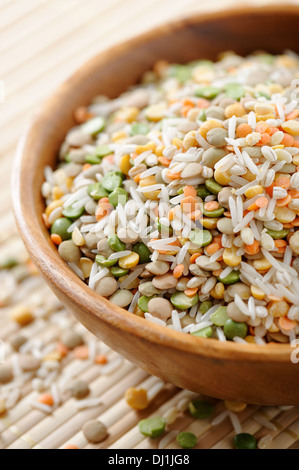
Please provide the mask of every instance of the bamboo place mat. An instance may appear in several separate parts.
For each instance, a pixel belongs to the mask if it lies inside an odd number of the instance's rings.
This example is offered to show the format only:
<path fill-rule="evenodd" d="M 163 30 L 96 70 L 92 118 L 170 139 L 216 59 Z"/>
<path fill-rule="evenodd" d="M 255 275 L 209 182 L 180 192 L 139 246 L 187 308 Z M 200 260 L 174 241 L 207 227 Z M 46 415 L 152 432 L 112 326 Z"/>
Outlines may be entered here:
<path fill-rule="evenodd" d="M 175 17 L 193 12 L 220 8 L 237 2 L 226 0 L 208 1 L 196 0 L 96 0 L 0 0 L 0 77 L 6 88 L 5 102 L 0 106 L 0 180 L 1 194 L 0 217 L 0 336 L 0 361 L 11 364 L 14 378 L 0 389 L 0 411 L 6 408 L 0 415 L 0 448 L 51 449 L 63 448 L 70 443 L 80 448 L 131 449 L 144 448 L 177 448 L 176 435 L 183 430 L 192 431 L 197 437 L 197 448 L 231 448 L 234 434 L 240 430 L 256 435 L 260 447 L 287 448 L 299 448 L 299 408 L 249 406 L 240 413 L 229 413 L 224 402 L 213 400 L 214 412 L 208 420 L 194 420 L 187 410 L 189 401 L 194 398 L 194 394 L 179 389 L 145 373 L 116 354 L 86 331 L 61 305 L 38 274 L 30 261 L 17 234 L 11 209 L 9 180 L 15 146 L 28 117 L 55 88 L 83 63 L 97 53 L 114 44 Z M 76 359 L 76 351 L 70 351 L 63 358 L 57 352 L 62 336 L 69 330 L 80 332 L 88 349 L 88 359 Z M 150 416 L 165 416 L 169 422 L 163 437 L 153 440 L 145 438 L 138 432 L 138 420 Z M 88 443 L 82 432 L 82 425 L 92 419 L 100 419 L 108 428 L 108 437 L 98 445 Z M 126 402 L 124 395 L 129 386 L 147 390 L 149 401 L 147 409 L 141 412 L 134 411 Z M 75 378 L 89 383 L 90 391 L 87 402 L 70 397 L 68 386 Z M 55 399 L 54 406 L 46 412 L 37 408 L 39 394 L 49 391 Z M 12 314 L 24 307 L 33 317 L 33 321 L 22 328 L 12 318 Z M 11 343 L 19 333 L 27 338 L 19 353 L 12 349 Z M 24 371 L 24 357 L 34 362 L 37 369 L 33 371 Z M 108 358 L 105 365 L 95 364 L 95 357 L 98 353 Z M 267 3 L 259 0 L 249 2 L 261 5 Z M 4 270 L 7 262 L 12 266 Z"/>

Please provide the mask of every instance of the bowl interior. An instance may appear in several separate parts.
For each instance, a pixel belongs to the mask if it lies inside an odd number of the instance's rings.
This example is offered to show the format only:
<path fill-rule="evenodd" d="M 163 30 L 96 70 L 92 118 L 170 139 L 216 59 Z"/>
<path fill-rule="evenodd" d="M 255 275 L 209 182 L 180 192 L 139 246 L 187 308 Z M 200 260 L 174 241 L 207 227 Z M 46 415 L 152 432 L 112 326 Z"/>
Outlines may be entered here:
<path fill-rule="evenodd" d="M 166 25 L 107 51 L 89 62 L 65 83 L 34 117 L 29 129 L 21 142 L 16 160 L 13 178 L 17 193 L 14 199 L 15 210 L 19 227 L 32 258 L 55 290 L 71 297 L 75 303 L 82 305 L 91 315 L 100 316 L 105 313 L 107 322 L 115 326 L 121 321 L 121 328 L 127 328 L 136 334 L 146 337 L 150 334 L 153 340 L 164 342 L 170 346 L 203 354 L 212 354 L 219 355 L 220 350 L 228 354 L 239 352 L 241 358 L 243 353 L 250 352 L 251 357 L 265 357 L 267 351 L 271 351 L 271 357 L 275 360 L 289 360 L 290 346 L 270 344 L 263 348 L 253 345 L 222 344 L 215 340 L 202 340 L 175 332 L 149 323 L 111 304 L 104 299 L 99 303 L 99 297 L 86 286 L 63 262 L 49 239 L 49 235 L 42 221 L 43 203 L 40 190 L 44 178 L 43 170 L 46 165 L 55 166 L 57 151 L 68 129 L 74 125 L 73 112 L 78 106 L 88 104 L 95 95 L 102 94 L 115 97 L 131 85 L 136 83 L 144 71 L 148 70 L 159 59 L 182 63 L 201 58 L 214 59 L 220 51 L 231 50 L 244 55 L 258 49 L 274 53 L 279 53 L 286 49 L 299 50 L 299 45 L 294 33 L 298 24 L 299 8 L 294 6 L 272 8 L 245 8 L 219 12 L 212 15 L 200 15 Z M 96 318 L 86 320 L 85 324 L 92 330 Z"/>

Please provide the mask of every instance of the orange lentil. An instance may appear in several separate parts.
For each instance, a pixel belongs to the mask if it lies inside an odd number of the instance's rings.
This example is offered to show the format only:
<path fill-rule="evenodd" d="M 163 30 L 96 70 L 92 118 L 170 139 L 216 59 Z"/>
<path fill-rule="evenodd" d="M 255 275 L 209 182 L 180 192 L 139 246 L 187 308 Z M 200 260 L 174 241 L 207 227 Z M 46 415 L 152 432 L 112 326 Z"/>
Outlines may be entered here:
<path fill-rule="evenodd" d="M 296 119 L 299 115 L 299 110 L 297 109 L 295 109 L 284 117 L 286 117 L 286 120 Z"/>
<path fill-rule="evenodd" d="M 178 240 L 173 241 L 175 242 L 168 243 L 169 246 L 181 246 Z M 161 254 L 167 254 L 170 250 L 171 252 L 171 249 L 169 250 L 156 250 Z"/>
<path fill-rule="evenodd" d="M 205 248 L 205 251 L 208 256 L 210 256 L 217 252 L 220 248 L 220 247 L 219 243 L 214 242 L 212 243 Z"/>
<path fill-rule="evenodd" d="M 48 393 L 43 393 L 45 394 L 41 394 L 38 398 L 38 402 L 49 406 L 53 406 L 54 402 L 53 396 L 52 395 Z"/>
<path fill-rule="evenodd" d="M 193 211 L 187 214 L 188 217 L 192 220 L 199 220 L 201 218 L 202 214 L 200 210 L 196 210 L 194 211 Z"/>
<path fill-rule="evenodd" d="M 190 264 L 194 264 L 196 260 L 200 255 L 201 257 L 201 254 L 199 253 L 194 253 L 190 258 Z"/>
<path fill-rule="evenodd" d="M 271 136 L 280 130 L 276 127 L 271 127 L 270 130 L 270 136 Z"/>
<path fill-rule="evenodd" d="M 252 129 L 250 125 L 246 123 L 243 123 L 239 124 L 236 130 L 237 137 L 242 138 L 240 137 L 245 137 L 249 134 L 252 133 Z"/>
<path fill-rule="evenodd" d="M 194 107 L 194 102 L 191 100 L 187 98 L 183 100 L 183 105 L 186 106 Z"/>
<path fill-rule="evenodd" d="M 191 109 L 193 109 L 194 106 L 190 106 L 190 105 L 188 106 L 183 106 L 181 112 L 181 113 L 183 117 L 187 117 L 188 114 Z"/>
<path fill-rule="evenodd" d="M 93 117 L 93 114 L 89 112 L 87 108 L 84 106 L 79 106 L 74 112 L 74 118 L 78 124 L 81 124 L 85 122 L 92 117 Z"/>
<path fill-rule="evenodd" d="M 217 210 L 220 206 L 218 202 L 219 201 L 210 201 L 206 203 L 205 204 L 204 206 L 207 211 L 212 211 Z"/>
<path fill-rule="evenodd" d="M 213 241 L 214 242 L 218 243 L 220 246 L 221 248 L 222 246 L 222 236 L 220 235 L 216 235 L 218 236 L 214 236 Z"/>
<path fill-rule="evenodd" d="M 109 202 L 103 202 L 105 203 L 100 203 L 97 208 L 95 214 L 97 222 L 98 221 L 102 219 L 104 217 L 112 212 L 114 208 L 113 207 Z"/>
<path fill-rule="evenodd" d="M 91 167 L 91 164 L 87 163 L 85 163 L 82 168 L 82 171 L 85 171 Z"/>
<path fill-rule="evenodd" d="M 197 99 L 196 105 L 197 107 L 202 108 L 208 108 L 210 106 L 210 102 L 207 100 L 203 98 L 202 98 L 198 100 Z"/>
<path fill-rule="evenodd" d="M 172 221 L 174 217 L 175 211 L 175 209 L 173 208 L 169 210 L 168 217 L 169 220 Z"/>
<path fill-rule="evenodd" d="M 281 239 L 276 239 L 278 240 L 274 240 L 274 243 L 277 248 L 284 247 L 288 244 L 287 243 L 285 240 Z"/>
<path fill-rule="evenodd" d="M 265 197 L 261 197 L 257 198 L 255 202 L 256 206 L 260 208 L 265 207 L 267 206 L 269 202 L 267 198 Z"/>
<path fill-rule="evenodd" d="M 264 188 L 265 192 L 271 197 L 273 196 L 273 191 L 275 184 L 276 183 L 273 183 L 269 186 Z"/>
<path fill-rule="evenodd" d="M 159 156 L 161 157 L 158 157 L 158 162 L 160 163 L 164 166 L 168 167 L 170 164 L 170 160 L 163 156 Z"/>
<path fill-rule="evenodd" d="M 287 224 L 283 224 L 283 228 L 293 228 L 293 227 L 292 223 L 285 223 Z"/>
<path fill-rule="evenodd" d="M 295 327 L 296 329 L 297 322 L 290 319 L 284 316 L 285 317 L 280 317 L 278 321 L 279 326 L 282 330 L 289 331 L 294 329 Z"/>
<path fill-rule="evenodd" d="M 288 189 L 290 185 L 290 180 L 289 178 L 284 176 L 280 176 L 275 182 L 275 186 L 278 186 L 284 189 Z"/>
<path fill-rule="evenodd" d="M 292 147 L 294 143 L 294 137 L 287 133 L 284 133 L 284 136 L 280 144 L 284 145 L 286 147 Z"/>
<path fill-rule="evenodd" d="M 140 181 L 140 174 L 138 174 L 134 177 L 134 181 L 138 184 Z"/>
<path fill-rule="evenodd" d="M 174 278 L 178 279 L 179 278 L 182 276 L 184 269 L 184 265 L 182 264 L 177 265 L 174 269 L 173 272 L 173 274 Z"/>
<path fill-rule="evenodd" d="M 254 211 L 258 209 L 258 207 L 256 203 L 254 203 L 250 205 L 247 209 L 249 211 Z"/>
<path fill-rule="evenodd" d="M 221 269 L 217 270 L 216 270 L 212 272 L 213 275 L 217 277 L 219 277 L 223 270 Z"/>
<path fill-rule="evenodd" d="M 96 364 L 103 365 L 107 363 L 108 361 L 107 356 L 106 356 L 103 354 L 97 354 L 95 357 L 94 361 Z"/>
<path fill-rule="evenodd" d="M 299 198 L 299 191 L 298 191 L 295 189 L 291 189 L 289 190 L 289 194 L 290 194 L 292 198 Z"/>
<path fill-rule="evenodd" d="M 291 223 L 292 226 L 294 227 L 298 227 L 299 225 L 299 217 L 296 217 Z"/>
<path fill-rule="evenodd" d="M 246 253 L 251 255 L 252 254 L 257 254 L 259 251 L 259 244 L 257 240 L 254 240 L 253 244 L 249 245 L 245 245 L 244 248 L 244 249 Z"/>
<path fill-rule="evenodd" d="M 197 199 L 191 196 L 189 196 L 185 198 L 179 203 L 184 211 L 191 212 L 195 211 L 197 208 L 197 203 L 198 205 Z"/>
<path fill-rule="evenodd" d="M 292 198 L 290 194 L 287 195 L 287 196 L 281 199 L 277 200 L 276 205 L 276 206 L 281 207 L 288 205 Z"/>
<path fill-rule="evenodd" d="M 110 163 L 114 163 L 114 154 L 111 154 L 104 157 L 104 159 L 105 161 Z"/>
<path fill-rule="evenodd" d="M 259 121 L 256 126 L 256 127 L 255 131 L 262 134 L 270 132 L 270 130 L 266 122 L 262 121 Z M 251 131 L 252 133 L 252 130 Z"/>
<path fill-rule="evenodd" d="M 195 197 L 197 196 L 197 192 L 195 188 L 193 186 L 187 185 L 183 188 L 183 190 L 185 197 L 192 196 L 190 197 Z"/>
<path fill-rule="evenodd" d="M 297 148 L 299 148 L 299 141 L 296 141 L 295 139 L 293 146 Z"/>
<path fill-rule="evenodd" d="M 181 173 L 179 172 L 175 173 L 171 173 L 170 170 L 167 174 L 167 178 L 172 179 L 170 180 L 180 179 L 181 177 Z"/>
<path fill-rule="evenodd" d="M 58 343 L 56 347 L 56 350 L 60 353 L 62 357 L 66 357 L 69 351 L 70 351 L 68 347 L 62 343 Z"/>
<path fill-rule="evenodd" d="M 74 444 L 69 443 L 71 444 L 66 444 L 64 447 L 64 449 L 75 450 L 80 448 L 76 445 Z"/>
<path fill-rule="evenodd" d="M 259 142 L 255 145 L 258 146 L 262 146 L 267 144 L 268 142 L 269 144 L 270 139 L 270 135 L 266 132 L 262 134 L 261 133 L 261 138 Z"/>
<path fill-rule="evenodd" d="M 222 214 L 226 217 L 231 218 L 231 213 L 228 211 L 226 211 Z"/>
<path fill-rule="evenodd" d="M 197 293 L 198 289 L 197 287 L 195 288 L 190 288 L 185 290 L 184 293 L 186 296 L 191 297 Z"/>
<path fill-rule="evenodd" d="M 77 346 L 73 351 L 74 357 L 77 359 L 84 360 L 88 359 L 89 355 L 89 350 L 88 346 L 84 345 L 80 346 Z"/>
<path fill-rule="evenodd" d="M 53 243 L 58 246 L 59 245 L 62 243 L 62 239 L 60 235 L 56 234 L 51 234 L 51 236 L 50 237 Z"/>
<path fill-rule="evenodd" d="M 100 203 L 109 203 L 109 201 L 108 197 L 104 197 L 102 198 L 97 202 Z"/>

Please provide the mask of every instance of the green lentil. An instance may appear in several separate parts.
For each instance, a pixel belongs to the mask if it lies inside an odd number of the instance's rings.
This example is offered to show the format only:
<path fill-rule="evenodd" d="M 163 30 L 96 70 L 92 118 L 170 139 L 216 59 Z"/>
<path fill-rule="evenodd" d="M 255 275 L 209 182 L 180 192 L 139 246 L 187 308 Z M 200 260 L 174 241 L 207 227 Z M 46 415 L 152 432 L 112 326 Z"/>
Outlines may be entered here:
<path fill-rule="evenodd" d="M 189 66 L 185 65 L 177 64 L 173 64 L 169 69 L 169 76 L 172 77 L 176 78 L 181 84 L 185 83 L 187 80 L 191 78 L 192 74 L 192 70 Z"/>
<path fill-rule="evenodd" d="M 204 86 L 206 87 L 201 87 L 196 90 L 195 91 L 195 95 L 198 97 L 204 98 L 210 100 L 216 97 L 221 91 L 219 88 L 211 86 Z"/>
<path fill-rule="evenodd" d="M 150 130 L 148 125 L 145 123 L 134 122 L 133 124 L 132 122 L 130 134 L 133 136 L 138 135 L 146 135 L 149 131 Z"/>
<path fill-rule="evenodd" d="M 204 400 L 194 400 L 189 402 L 189 411 L 192 417 L 196 418 L 197 419 L 205 419 L 210 417 L 213 413 L 214 409 L 213 404 L 209 402 Z"/>
<path fill-rule="evenodd" d="M 220 185 L 212 178 L 205 180 L 205 185 L 206 187 L 210 192 L 211 193 L 215 195 L 219 193 L 223 187 L 223 186 Z"/>
<path fill-rule="evenodd" d="M 204 184 L 201 184 L 197 189 L 197 196 L 204 200 L 207 196 L 211 195 L 210 191 L 207 188 Z"/>
<path fill-rule="evenodd" d="M 141 296 L 138 300 L 138 305 L 139 309 L 143 311 L 144 312 L 148 312 L 148 305 L 149 301 L 155 296 L 150 296 L 150 297 L 143 295 L 145 296 Z"/>
<path fill-rule="evenodd" d="M 267 99 L 268 100 L 272 99 L 271 98 L 270 95 L 267 94 L 267 93 L 259 91 L 257 91 L 254 93 L 254 97 L 256 98 L 263 97 Z"/>
<path fill-rule="evenodd" d="M 85 159 L 86 163 L 88 163 L 92 165 L 95 165 L 101 163 L 101 157 L 100 159 L 97 155 L 93 154 L 90 154 L 86 155 Z"/>
<path fill-rule="evenodd" d="M 112 267 L 110 271 L 113 276 L 117 278 L 119 278 L 128 274 L 129 270 L 128 269 L 124 269 L 116 266 L 114 267 Z"/>
<path fill-rule="evenodd" d="M 74 205 L 72 205 L 65 207 L 65 208 L 62 212 L 63 215 L 69 219 L 74 220 L 75 220 L 82 216 L 85 210 L 85 207 L 83 206 L 74 207 Z"/>
<path fill-rule="evenodd" d="M 115 265 L 118 261 L 119 260 L 115 259 L 110 260 L 106 259 L 103 255 L 97 254 L 95 260 L 100 266 L 106 267 L 110 267 Z"/>
<path fill-rule="evenodd" d="M 197 331 L 191 332 L 191 335 L 199 337 L 208 338 L 210 338 L 212 336 L 213 332 L 212 328 L 209 326 L 204 328 L 203 328 Z"/>
<path fill-rule="evenodd" d="M 202 109 L 199 113 L 197 119 L 204 122 L 205 121 L 207 120 L 206 114 L 204 109 Z"/>
<path fill-rule="evenodd" d="M 227 339 L 231 340 L 235 337 L 245 338 L 247 334 L 248 328 L 246 323 L 242 322 L 236 322 L 229 318 L 225 322 L 223 330 L 225 335 Z"/>
<path fill-rule="evenodd" d="M 162 417 L 152 417 L 154 418 L 149 418 L 141 420 L 138 424 L 139 430 L 144 436 L 152 438 L 156 438 L 163 434 L 166 424 L 165 419 Z"/>
<path fill-rule="evenodd" d="M 182 432 L 177 435 L 176 440 L 177 442 L 180 446 L 181 447 L 185 449 L 190 449 L 194 448 L 197 442 L 197 438 L 196 437 L 193 433 L 189 432 Z"/>
<path fill-rule="evenodd" d="M 100 145 L 96 147 L 95 151 L 95 155 L 99 158 L 101 159 L 106 156 L 111 154 L 112 152 L 109 146 L 110 145 Z"/>
<path fill-rule="evenodd" d="M 196 229 L 192 231 L 191 231 L 189 236 L 189 240 L 195 245 L 202 247 L 209 245 L 212 241 L 213 238 L 211 233 L 207 230 Z"/>
<path fill-rule="evenodd" d="M 81 125 L 81 130 L 84 134 L 88 134 L 94 136 L 95 136 L 104 129 L 105 125 L 105 121 L 103 117 L 99 116 L 89 120 L 88 121 Z"/>
<path fill-rule="evenodd" d="M 221 278 L 219 277 L 217 278 L 219 282 L 222 282 L 223 284 L 230 285 L 235 283 L 239 281 L 240 279 L 240 272 L 234 270 L 225 277 L 226 278 Z"/>
<path fill-rule="evenodd" d="M 124 251 L 126 248 L 126 244 L 120 241 L 117 235 L 112 235 L 108 237 L 108 242 L 112 250 L 113 249 L 115 251 Z"/>
<path fill-rule="evenodd" d="M 125 205 L 128 199 L 128 194 L 126 190 L 122 188 L 118 187 L 111 192 L 108 197 L 109 201 L 109 202 L 113 207 L 117 207 L 118 204 Z"/>
<path fill-rule="evenodd" d="M 158 219 L 156 223 L 157 225 L 158 231 L 164 234 L 170 234 L 170 236 L 173 232 L 173 228 L 170 226 L 166 226 L 162 224 L 161 224 L 159 220 Z"/>
<path fill-rule="evenodd" d="M 198 300 L 198 296 L 197 294 L 193 295 L 195 296 L 189 297 L 182 292 L 176 292 L 171 296 L 170 300 L 174 307 L 179 309 L 182 310 L 188 309 L 197 304 Z"/>
<path fill-rule="evenodd" d="M 270 229 L 266 232 L 274 239 L 282 239 L 286 237 L 288 235 L 289 231 L 288 229 L 283 229 L 278 231 L 270 230 Z"/>
<path fill-rule="evenodd" d="M 0 262 L 0 269 L 4 270 L 5 269 L 11 269 L 16 266 L 18 265 L 18 261 L 16 259 L 9 257 L 1 261 Z"/>
<path fill-rule="evenodd" d="M 102 181 L 102 185 L 104 189 L 110 193 L 114 191 L 116 188 L 121 187 L 123 180 L 123 178 L 121 172 L 115 171 L 116 172 L 113 171 L 109 172 L 103 177 Z"/>
<path fill-rule="evenodd" d="M 205 204 L 203 208 L 203 213 L 206 217 L 219 218 L 224 213 L 225 209 L 222 207 L 221 207 L 218 209 L 212 210 L 214 211 L 209 211 L 205 209 Z"/>
<path fill-rule="evenodd" d="M 228 318 L 227 309 L 227 307 L 223 306 L 219 306 L 215 312 L 214 311 L 210 318 L 210 319 L 216 327 L 217 326 L 224 326 L 224 325 Z"/>
<path fill-rule="evenodd" d="M 234 448 L 237 449 L 256 449 L 257 447 L 257 442 L 256 438 L 252 435 L 248 433 L 241 433 L 236 435 L 235 435 L 233 440 Z"/>
<path fill-rule="evenodd" d="M 91 184 L 88 187 L 87 191 L 90 197 L 97 201 L 102 198 L 105 197 L 107 197 L 109 194 L 103 187 L 102 183 L 98 182 L 97 183 Z"/>
<path fill-rule="evenodd" d="M 211 308 L 213 304 L 212 305 L 212 301 L 207 300 L 207 301 L 202 302 L 199 308 L 200 312 L 203 314 L 204 314 Z"/>
<path fill-rule="evenodd" d="M 72 221 L 67 218 L 63 217 L 55 220 L 51 228 L 51 234 L 56 234 L 60 236 L 63 241 L 71 238 L 72 234 L 71 232 L 68 232 L 69 227 L 72 225 Z"/>
<path fill-rule="evenodd" d="M 245 90 L 243 86 L 239 84 L 234 83 L 230 83 L 225 86 L 225 93 L 228 98 L 231 98 L 239 101 L 245 94 Z"/>
<path fill-rule="evenodd" d="M 137 242 L 133 247 L 132 251 L 133 251 L 139 255 L 139 263 L 141 264 L 148 263 L 150 260 L 151 252 L 147 246 L 142 242 Z"/>

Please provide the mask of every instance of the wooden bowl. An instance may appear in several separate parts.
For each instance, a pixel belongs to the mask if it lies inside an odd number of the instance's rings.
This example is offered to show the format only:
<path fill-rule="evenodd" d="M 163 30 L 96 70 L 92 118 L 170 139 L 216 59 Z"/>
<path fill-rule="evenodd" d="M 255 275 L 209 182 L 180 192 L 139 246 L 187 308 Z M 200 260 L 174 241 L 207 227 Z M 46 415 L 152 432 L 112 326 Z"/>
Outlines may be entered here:
<path fill-rule="evenodd" d="M 68 129 L 74 125 L 73 112 L 76 107 L 88 104 L 94 96 L 100 93 L 115 97 L 130 85 L 136 83 L 142 73 L 151 67 L 157 59 L 166 59 L 172 62 L 185 62 L 200 58 L 214 59 L 219 52 L 231 49 L 243 55 L 260 48 L 276 54 L 286 49 L 299 50 L 299 45 L 295 33 L 299 19 L 299 8 L 295 6 L 273 6 L 269 8 L 252 8 L 232 9 L 210 14 L 197 14 L 189 18 L 170 23 L 117 46 L 99 55 L 85 65 L 60 88 L 33 118 L 19 145 L 13 171 L 13 192 L 14 208 L 20 232 L 31 256 L 50 286 L 61 301 L 87 328 L 112 348 L 145 370 L 183 388 L 220 398 L 250 403 L 272 405 L 299 404 L 299 365 L 291 362 L 291 353 L 296 351 L 288 345 L 272 344 L 263 346 L 238 344 L 231 342 L 223 343 L 213 339 L 200 339 L 161 327 L 136 316 L 100 297 L 79 279 L 59 256 L 42 221 L 44 205 L 40 191 L 44 179 L 43 170 L 46 165 L 55 166 L 57 151 Z"/>

